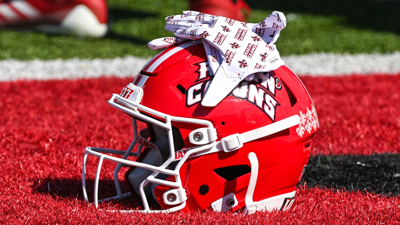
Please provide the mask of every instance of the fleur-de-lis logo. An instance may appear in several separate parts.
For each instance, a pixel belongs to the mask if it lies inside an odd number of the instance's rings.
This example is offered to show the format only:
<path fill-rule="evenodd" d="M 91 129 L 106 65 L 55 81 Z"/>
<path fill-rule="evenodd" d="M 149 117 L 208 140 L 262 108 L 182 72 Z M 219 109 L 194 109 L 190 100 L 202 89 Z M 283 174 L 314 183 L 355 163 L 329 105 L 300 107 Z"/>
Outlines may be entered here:
<path fill-rule="evenodd" d="M 278 22 L 282 22 L 281 17 L 280 19 L 279 12 L 277 15 L 278 19 L 277 17 Z"/>
<path fill-rule="evenodd" d="M 240 65 L 239 67 L 242 68 L 248 67 L 248 66 L 247 62 L 243 59 L 242 61 L 238 61 Z"/>
<path fill-rule="evenodd" d="M 256 42 L 261 40 L 262 39 L 258 36 L 252 36 L 253 41 L 255 41 Z"/>
<path fill-rule="evenodd" d="M 206 31 L 205 31 L 199 35 L 203 38 L 207 38 L 210 34 Z"/>
<path fill-rule="evenodd" d="M 234 49 L 236 49 L 240 47 L 239 44 L 238 45 L 235 41 L 234 43 L 230 43 L 231 47 Z"/>
<path fill-rule="evenodd" d="M 265 52 L 264 54 L 260 54 L 261 58 L 261 61 L 264 62 L 265 62 L 267 57 L 268 57 L 268 54 Z"/>
<path fill-rule="evenodd" d="M 230 32 L 230 29 L 226 26 L 221 25 L 223 29 L 224 32 Z"/>

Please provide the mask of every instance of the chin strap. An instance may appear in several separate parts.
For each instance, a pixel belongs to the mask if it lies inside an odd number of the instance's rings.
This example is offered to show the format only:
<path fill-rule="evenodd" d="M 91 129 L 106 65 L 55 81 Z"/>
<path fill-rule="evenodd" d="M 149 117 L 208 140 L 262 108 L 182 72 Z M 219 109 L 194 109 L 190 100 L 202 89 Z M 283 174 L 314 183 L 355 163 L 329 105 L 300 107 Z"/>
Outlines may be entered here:
<path fill-rule="evenodd" d="M 234 134 L 221 139 L 222 148 L 225 152 L 229 152 L 234 151 L 240 149 L 243 145 L 245 143 L 265 137 L 278 132 L 282 131 L 299 124 L 300 122 L 300 118 L 297 114 L 292 116 L 284 119 L 263 127 L 240 134 Z"/>

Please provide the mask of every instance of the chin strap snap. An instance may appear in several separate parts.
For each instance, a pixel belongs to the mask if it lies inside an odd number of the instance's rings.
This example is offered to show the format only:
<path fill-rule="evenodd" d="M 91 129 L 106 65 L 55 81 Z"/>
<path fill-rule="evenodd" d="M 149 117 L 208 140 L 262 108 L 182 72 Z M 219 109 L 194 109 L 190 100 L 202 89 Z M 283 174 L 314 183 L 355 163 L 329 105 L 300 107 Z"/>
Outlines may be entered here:
<path fill-rule="evenodd" d="M 226 137 L 221 140 L 221 142 L 223 149 L 225 152 L 229 152 L 234 151 L 239 149 L 243 146 L 243 142 L 241 139 L 241 135 L 239 134 L 235 134 Z"/>

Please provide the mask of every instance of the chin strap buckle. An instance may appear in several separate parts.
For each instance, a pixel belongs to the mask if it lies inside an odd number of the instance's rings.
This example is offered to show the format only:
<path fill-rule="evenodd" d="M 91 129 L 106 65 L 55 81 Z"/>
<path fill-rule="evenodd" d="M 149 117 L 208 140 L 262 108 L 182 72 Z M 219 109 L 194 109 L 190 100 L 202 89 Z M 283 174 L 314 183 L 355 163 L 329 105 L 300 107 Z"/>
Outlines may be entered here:
<path fill-rule="evenodd" d="M 221 138 L 221 143 L 224 151 L 226 152 L 230 152 L 235 151 L 243 147 L 243 142 L 240 134 L 235 134 L 228 136 L 222 139 Z"/>

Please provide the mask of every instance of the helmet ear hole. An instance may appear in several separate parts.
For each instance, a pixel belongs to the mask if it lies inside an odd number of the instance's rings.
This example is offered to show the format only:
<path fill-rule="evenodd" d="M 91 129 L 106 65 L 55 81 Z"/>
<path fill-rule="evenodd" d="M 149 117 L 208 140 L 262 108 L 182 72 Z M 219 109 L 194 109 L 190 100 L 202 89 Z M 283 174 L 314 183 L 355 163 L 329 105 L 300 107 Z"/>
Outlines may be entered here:
<path fill-rule="evenodd" d="M 203 195 L 207 194 L 209 190 L 209 186 L 205 184 L 204 184 L 200 186 L 199 191 L 200 194 Z"/>
<path fill-rule="evenodd" d="M 186 89 L 180 84 L 179 84 L 176 86 L 179 91 L 183 94 L 185 95 L 186 93 Z"/>
<path fill-rule="evenodd" d="M 222 120 L 221 125 L 225 125 L 225 122 L 223 121 Z"/>
<path fill-rule="evenodd" d="M 236 166 L 221 167 L 223 168 L 214 169 L 214 172 L 218 174 L 221 177 L 228 181 L 231 181 L 239 177 L 251 172 L 251 170 L 250 166 L 246 165 L 234 165 Z"/>

